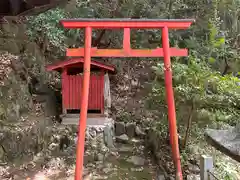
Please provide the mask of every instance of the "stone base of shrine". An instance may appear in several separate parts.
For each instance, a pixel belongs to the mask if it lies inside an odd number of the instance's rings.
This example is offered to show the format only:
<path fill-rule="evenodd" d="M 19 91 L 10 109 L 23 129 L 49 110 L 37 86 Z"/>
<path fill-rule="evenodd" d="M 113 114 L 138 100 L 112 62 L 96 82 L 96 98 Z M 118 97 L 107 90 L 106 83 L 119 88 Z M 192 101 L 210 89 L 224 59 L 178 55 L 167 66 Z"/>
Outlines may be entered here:
<path fill-rule="evenodd" d="M 107 124 L 111 123 L 112 120 L 104 115 L 100 114 L 88 114 L 87 121 L 87 126 L 105 126 Z M 79 124 L 79 120 L 80 116 L 79 114 L 65 114 L 67 115 L 62 115 L 62 124 L 65 125 L 77 125 Z"/>
<path fill-rule="evenodd" d="M 87 138 L 93 138 L 93 139 L 97 136 L 103 137 L 106 146 L 110 148 L 113 147 L 114 129 L 114 123 L 113 119 L 110 118 L 103 115 L 97 115 L 90 114 L 87 118 L 86 137 Z M 79 115 L 75 114 L 67 114 L 69 115 L 62 116 L 62 126 L 74 126 L 77 128 L 78 128 L 79 120 Z"/>

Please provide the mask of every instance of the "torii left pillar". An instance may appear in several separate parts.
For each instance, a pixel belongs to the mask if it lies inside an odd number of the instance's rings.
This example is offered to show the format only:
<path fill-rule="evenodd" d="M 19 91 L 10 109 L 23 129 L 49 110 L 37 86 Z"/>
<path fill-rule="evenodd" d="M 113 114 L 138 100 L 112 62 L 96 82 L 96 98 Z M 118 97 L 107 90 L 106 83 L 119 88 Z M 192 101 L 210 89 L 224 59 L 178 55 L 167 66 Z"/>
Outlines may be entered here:
<path fill-rule="evenodd" d="M 82 95 L 81 110 L 79 124 L 79 128 L 77 146 L 76 159 L 75 176 L 75 180 L 81 180 L 82 178 L 83 167 L 84 155 L 84 148 L 86 125 L 88 104 L 89 90 L 90 74 L 91 48 L 92 32 L 92 28 L 90 27 L 86 27 L 85 30 L 85 40 L 84 55 L 83 84 Z"/>
<path fill-rule="evenodd" d="M 173 56 L 187 56 L 187 50 L 185 49 L 169 48 L 169 29 L 187 29 L 195 20 L 184 20 L 144 19 L 73 19 L 71 20 L 63 20 L 61 21 L 64 27 L 69 28 L 85 28 L 85 48 L 69 49 L 67 51 L 67 56 L 84 57 L 84 69 L 83 71 L 84 75 L 82 95 L 81 110 L 79 122 L 79 132 L 78 136 L 76 160 L 75 176 L 75 180 L 81 180 L 82 178 L 83 167 L 84 147 L 86 125 L 88 102 L 90 71 L 90 65 L 91 57 L 164 57 L 164 65 L 165 83 L 167 100 L 169 125 L 170 133 L 170 138 L 172 150 L 172 155 L 175 167 L 176 167 L 176 180 L 182 180 L 182 174 L 178 142 L 175 107 L 172 83 L 172 73 L 170 57 Z M 92 28 L 99 29 L 117 29 L 121 28 L 124 29 L 123 49 L 99 49 L 91 47 L 92 32 Z M 130 28 L 141 29 L 162 29 L 162 48 L 150 49 L 131 49 L 130 42 Z"/>

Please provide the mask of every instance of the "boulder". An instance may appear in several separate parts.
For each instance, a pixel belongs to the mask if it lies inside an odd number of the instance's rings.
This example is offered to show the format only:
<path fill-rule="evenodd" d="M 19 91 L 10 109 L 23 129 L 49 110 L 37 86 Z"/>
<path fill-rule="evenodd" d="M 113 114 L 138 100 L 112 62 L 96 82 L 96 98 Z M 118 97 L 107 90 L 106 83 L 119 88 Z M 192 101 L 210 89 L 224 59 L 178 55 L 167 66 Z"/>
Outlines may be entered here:
<path fill-rule="evenodd" d="M 156 178 L 156 180 L 166 180 L 165 176 L 162 174 L 158 174 Z"/>
<path fill-rule="evenodd" d="M 201 180 L 200 175 L 194 175 L 190 174 L 192 175 L 187 175 L 187 180 L 200 180 L 200 178 Z"/>
<path fill-rule="evenodd" d="M 134 165 L 139 166 L 143 166 L 145 163 L 145 159 L 142 158 L 137 156 L 131 156 L 127 161 L 134 164 Z"/>
<path fill-rule="evenodd" d="M 122 146 L 117 149 L 118 151 L 119 152 L 124 152 L 122 153 L 127 152 L 131 152 L 132 151 L 132 147 L 128 146 Z"/>
<path fill-rule="evenodd" d="M 96 160 L 99 161 L 103 161 L 104 159 L 104 155 L 100 153 L 99 152 L 96 156 Z"/>
<path fill-rule="evenodd" d="M 125 134 L 124 134 L 120 136 L 116 136 L 116 142 L 121 143 L 128 143 L 129 141 L 129 137 Z"/>
<path fill-rule="evenodd" d="M 124 134 L 125 134 L 125 126 L 124 122 L 115 122 L 115 134 L 116 136 L 120 136 Z"/>
<path fill-rule="evenodd" d="M 199 174 L 200 173 L 200 169 L 197 165 L 189 164 L 188 167 L 189 171 L 194 174 Z"/>
<path fill-rule="evenodd" d="M 104 141 L 107 147 L 111 148 L 114 147 L 113 138 L 113 134 L 112 127 L 108 126 L 107 125 L 104 129 Z"/>
<path fill-rule="evenodd" d="M 127 123 L 125 129 L 126 127 L 126 133 L 129 138 L 133 138 L 135 134 L 135 130 L 136 126 L 135 123 Z"/>
<path fill-rule="evenodd" d="M 211 129 L 207 129 L 205 132 L 205 136 L 209 144 L 210 144 L 218 150 L 232 158 L 237 161 L 240 162 L 240 124 L 238 124 L 235 128 L 231 128 L 227 130 L 221 130 Z"/>
<path fill-rule="evenodd" d="M 146 134 L 144 133 L 146 132 L 142 131 L 142 129 L 138 126 L 136 126 L 135 131 L 135 133 L 138 137 L 143 138 L 144 138 Z"/>

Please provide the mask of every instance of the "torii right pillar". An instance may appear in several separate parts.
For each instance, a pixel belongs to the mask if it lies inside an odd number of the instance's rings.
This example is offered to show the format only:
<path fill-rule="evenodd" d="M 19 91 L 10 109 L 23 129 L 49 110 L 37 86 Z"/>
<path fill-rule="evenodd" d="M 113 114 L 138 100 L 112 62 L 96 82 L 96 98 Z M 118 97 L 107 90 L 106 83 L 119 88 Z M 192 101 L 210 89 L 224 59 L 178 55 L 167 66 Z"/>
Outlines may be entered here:
<path fill-rule="evenodd" d="M 172 72 L 170 55 L 169 40 L 169 32 L 167 27 L 163 27 L 162 32 L 162 41 L 164 60 L 164 66 L 165 84 L 166 92 L 168 109 L 169 127 L 170 137 L 170 141 L 172 148 L 172 152 L 174 163 L 176 167 L 177 171 L 176 172 L 176 179 L 181 180 L 182 180 L 182 173 L 180 160 L 180 156 L 178 144 L 178 138 L 177 133 L 178 135 L 177 128 L 176 117 L 175 106 L 174 95 L 172 83 Z"/>

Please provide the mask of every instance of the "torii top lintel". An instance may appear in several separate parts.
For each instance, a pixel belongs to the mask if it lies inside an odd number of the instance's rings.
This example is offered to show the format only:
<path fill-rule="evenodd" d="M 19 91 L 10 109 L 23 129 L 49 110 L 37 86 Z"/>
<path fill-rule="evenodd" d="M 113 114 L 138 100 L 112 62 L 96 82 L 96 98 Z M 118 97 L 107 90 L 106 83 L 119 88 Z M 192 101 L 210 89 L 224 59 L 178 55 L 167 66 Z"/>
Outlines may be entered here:
<path fill-rule="evenodd" d="M 185 29 L 189 27 L 196 20 L 192 19 L 126 19 L 104 19 L 84 18 L 77 19 L 79 18 L 75 19 L 64 19 L 60 21 L 65 28 L 81 28 L 88 27 L 105 29 L 124 28 L 132 28 L 149 29 L 154 28 L 152 29 L 157 29 L 165 27 L 165 26 L 172 29 Z"/>
<path fill-rule="evenodd" d="M 130 29 L 159 29 L 163 28 L 172 29 L 185 29 L 189 27 L 195 21 L 192 19 L 99 19 L 86 18 L 82 19 L 64 19 L 60 21 L 65 28 L 86 28 L 88 27 L 94 29 L 124 29 L 123 45 L 123 49 L 98 49 L 94 47 L 91 48 L 91 57 L 163 57 L 163 48 L 149 49 L 131 49 L 130 40 Z M 84 48 L 75 48 L 71 49 L 67 49 L 66 55 L 70 57 L 84 57 Z M 169 48 L 170 56 L 188 56 L 188 49 Z M 167 40 L 168 42 L 168 37 Z"/>

